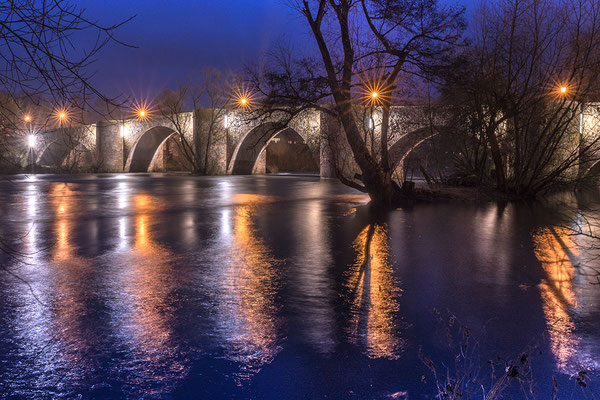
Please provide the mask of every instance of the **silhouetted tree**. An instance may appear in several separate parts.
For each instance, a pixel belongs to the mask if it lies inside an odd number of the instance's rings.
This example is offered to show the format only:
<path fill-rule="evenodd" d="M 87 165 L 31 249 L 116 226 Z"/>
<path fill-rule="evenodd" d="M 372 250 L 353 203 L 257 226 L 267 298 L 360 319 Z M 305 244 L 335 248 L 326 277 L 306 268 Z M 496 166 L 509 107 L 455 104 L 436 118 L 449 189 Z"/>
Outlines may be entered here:
<path fill-rule="evenodd" d="M 598 135 L 591 135 L 597 128 L 598 120 L 588 116 L 598 112 L 593 102 L 598 96 L 597 82 L 600 77 L 600 4 L 594 0 L 561 1 L 545 0 L 498 0 L 482 4 L 477 14 L 473 42 L 450 71 L 444 90 L 445 96 L 454 107 L 454 123 L 460 132 L 455 141 L 460 144 L 458 164 L 466 173 L 475 176 L 482 184 L 491 184 L 500 190 L 521 196 L 535 196 L 542 192 L 576 182 L 582 178 L 589 166 L 593 165 L 600 144 Z"/>
<path fill-rule="evenodd" d="M 0 152 L 4 161 L 14 162 L 4 157 L 12 152 L 8 149 L 15 145 L 15 137 L 20 136 L 22 142 L 26 145 L 23 135 L 45 127 L 53 110 L 47 104 L 71 106 L 73 110 L 83 110 L 90 105 L 89 99 L 100 98 L 114 104 L 117 99 L 109 99 L 92 84 L 93 71 L 89 68 L 102 49 L 111 42 L 123 44 L 114 35 L 117 28 L 127 21 L 111 25 L 102 25 L 89 18 L 84 9 L 67 0 L 15 0 L 0 4 L 0 91 L 4 94 L 0 98 Z M 32 115 L 31 121 L 24 121 L 24 115 Z M 39 109 L 45 109 L 45 115 L 40 118 Z"/>
<path fill-rule="evenodd" d="M 270 68 L 260 74 L 255 74 L 254 84 L 265 97 L 265 108 L 289 113 L 309 108 L 321 110 L 339 122 L 355 163 L 361 172 L 350 177 L 336 171 L 342 182 L 369 194 L 373 202 L 388 206 L 402 199 L 404 195 L 392 179 L 393 167 L 389 157 L 390 111 L 400 78 L 406 73 L 425 74 L 442 60 L 442 56 L 450 51 L 459 40 L 464 26 L 461 9 L 440 7 L 435 0 L 322 0 L 306 1 L 295 0 L 290 3 L 305 19 L 317 45 L 319 57 L 298 60 L 285 56 L 274 57 Z M 381 114 L 380 136 L 375 140 L 359 116 L 361 106 L 370 112 L 376 108 Z"/>
<path fill-rule="evenodd" d="M 216 172 L 210 169 L 211 161 L 219 152 L 219 146 L 224 144 L 225 136 L 223 126 L 223 120 L 227 112 L 230 97 L 229 82 L 233 79 L 229 73 L 223 73 L 214 69 L 205 69 L 202 74 L 202 82 L 198 84 L 181 84 L 177 90 L 166 89 L 160 94 L 157 102 L 159 114 L 170 122 L 175 129 L 177 146 L 191 172 L 195 174 L 208 174 Z M 185 134 L 192 130 L 194 124 L 195 133 L 194 137 Z"/>

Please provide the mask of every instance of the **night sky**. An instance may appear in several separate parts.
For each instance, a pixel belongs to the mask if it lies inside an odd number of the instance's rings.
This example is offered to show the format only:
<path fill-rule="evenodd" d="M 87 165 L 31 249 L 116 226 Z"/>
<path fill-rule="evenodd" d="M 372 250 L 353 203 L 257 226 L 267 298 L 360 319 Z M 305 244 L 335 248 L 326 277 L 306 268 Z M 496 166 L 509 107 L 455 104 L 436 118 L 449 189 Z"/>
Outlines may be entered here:
<path fill-rule="evenodd" d="M 241 68 L 244 64 L 258 61 L 260 55 L 281 42 L 292 44 L 297 51 L 310 50 L 313 41 L 301 16 L 289 6 L 286 0 L 198 0 L 190 1 L 176 0 L 130 1 L 116 0 L 81 0 L 77 3 L 87 9 L 89 17 L 105 25 L 116 23 L 134 15 L 134 19 L 118 30 L 118 38 L 138 47 L 134 49 L 113 45 L 105 49 L 94 67 L 96 71 L 95 85 L 108 94 L 113 95 L 124 94 L 139 98 L 151 98 L 164 87 L 175 87 L 179 82 L 191 79 L 206 67 L 213 67 L 223 70 Z M 448 0 L 448 4 L 464 4 L 470 13 L 478 0 Z"/>

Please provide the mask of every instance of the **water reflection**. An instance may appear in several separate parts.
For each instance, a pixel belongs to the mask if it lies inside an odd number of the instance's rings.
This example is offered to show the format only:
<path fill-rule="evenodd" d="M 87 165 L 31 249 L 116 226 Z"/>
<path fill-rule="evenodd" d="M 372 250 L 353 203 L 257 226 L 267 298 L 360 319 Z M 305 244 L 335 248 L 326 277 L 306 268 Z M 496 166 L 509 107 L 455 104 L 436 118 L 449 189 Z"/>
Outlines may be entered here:
<path fill-rule="evenodd" d="M 1 328 L 7 329 L 8 338 L 0 337 L 0 356 L 13 357 L 15 366 L 4 371 L 7 374 L 0 375 L 0 396 L 5 394 L 4 390 L 19 393 L 25 385 L 20 381 L 22 375 L 27 374 L 31 385 L 42 387 L 56 380 L 49 380 L 47 371 L 59 371 L 66 366 L 60 359 L 60 353 L 53 327 L 53 314 L 47 311 L 52 302 L 53 278 L 45 260 L 44 247 L 40 245 L 40 237 L 45 234 L 38 220 L 45 210 L 40 200 L 41 192 L 35 183 L 28 183 L 21 203 L 25 206 L 23 219 L 26 223 L 18 233 L 18 238 L 24 238 L 22 251 L 17 250 L 16 259 L 10 260 L 14 263 L 6 268 L 18 276 L 17 280 L 7 279 L 11 276 L 4 276 L 2 289 L 9 293 L 0 300 L 0 307 L 13 307 L 18 311 L 14 316 L 14 320 L 4 319 Z M 18 218 L 19 214 L 12 211 Z"/>
<path fill-rule="evenodd" d="M 424 397 L 415 349 L 405 337 L 415 337 L 429 355 L 438 351 L 427 322 L 430 308 L 457 310 L 477 329 L 493 317 L 493 340 L 482 339 L 482 351 L 496 355 L 499 348 L 509 354 L 523 350 L 521 344 L 546 333 L 559 370 L 571 374 L 581 369 L 597 369 L 600 292 L 580 270 L 581 239 L 560 228 L 545 228 L 534 233 L 535 253 L 543 269 L 535 261 L 530 245 L 529 212 L 520 206 L 494 207 L 423 206 L 393 212 L 386 221 L 365 226 L 361 207 L 353 208 L 362 196 L 347 194 L 332 181 L 317 182 L 247 177 L 164 179 L 140 176 L 113 180 L 54 182 L 58 178 L 23 183 L 19 190 L 0 190 L 0 210 L 3 232 L 18 239 L 19 252 L 26 254 L 29 264 L 14 269 L 31 284 L 32 290 L 8 276 L 0 284 L 0 382 L 15 379 L 15 397 L 114 398 L 187 398 L 192 393 L 203 398 L 336 398 L 341 387 L 350 398 L 385 398 L 401 389 Z M 542 356 L 539 377 L 542 398 L 551 396 L 542 383 L 552 381 L 554 358 Z M 540 288 L 542 303 L 535 290 L 518 288 L 538 283 L 541 271 L 545 276 Z M 407 365 L 416 371 L 403 372 Z"/>
<path fill-rule="evenodd" d="M 71 242 L 71 231 L 73 227 L 73 221 L 71 217 L 72 214 L 77 214 L 78 203 L 74 199 L 74 194 L 71 188 L 65 184 L 56 184 L 51 188 L 50 193 L 51 198 L 52 212 L 55 218 L 54 227 L 54 239 L 55 244 L 52 248 L 52 257 L 55 261 L 71 263 L 71 262 L 78 263 L 83 261 L 74 253 L 75 249 Z"/>
<path fill-rule="evenodd" d="M 115 319 L 119 324 L 120 335 L 126 343 L 131 354 L 121 367 L 126 370 L 135 369 L 135 373 L 128 376 L 128 383 L 136 387 L 144 386 L 148 388 L 144 393 L 147 397 L 164 391 L 165 387 L 153 387 L 153 385 L 174 385 L 177 380 L 183 378 L 188 368 L 185 357 L 182 357 L 178 342 L 173 336 L 175 313 L 174 300 L 174 292 L 176 285 L 176 273 L 173 269 L 174 256 L 171 251 L 157 243 L 153 237 L 153 218 L 163 207 L 159 199 L 150 194 L 133 194 L 132 202 L 135 212 L 133 219 L 133 242 L 130 249 L 121 253 L 121 265 L 119 287 L 115 291 L 124 297 L 117 302 L 123 315 L 117 315 Z M 119 222 L 121 239 L 119 248 L 124 249 L 127 236 L 126 222 L 122 217 Z"/>
<path fill-rule="evenodd" d="M 51 211 L 54 218 L 52 231 L 55 242 L 51 248 L 51 263 L 55 286 L 51 288 L 53 299 L 51 307 L 53 317 L 52 322 L 53 330 L 67 350 L 59 353 L 61 358 L 67 363 L 64 367 L 69 370 L 76 376 L 81 376 L 81 372 L 90 366 L 90 362 L 79 362 L 87 357 L 94 347 L 94 337 L 88 333 L 91 328 L 86 322 L 86 316 L 90 310 L 87 303 L 94 288 L 89 284 L 92 280 L 92 268 L 90 260 L 77 255 L 77 246 L 73 244 L 74 236 L 75 220 L 80 211 L 81 204 L 77 201 L 76 194 L 69 184 L 57 184 L 52 185 L 49 192 Z"/>
<path fill-rule="evenodd" d="M 596 337 L 582 337 L 584 331 L 576 329 L 581 316 L 582 303 L 586 306 L 589 288 L 589 283 L 580 274 L 579 267 L 581 256 L 571 230 L 564 227 L 541 228 L 534 234 L 535 254 L 547 275 L 540 285 L 544 313 L 547 323 L 552 352 L 555 356 L 558 370 L 571 375 L 583 370 L 596 369 L 600 368 L 600 363 L 594 359 L 593 354 L 589 352 L 590 348 L 598 345 Z"/>
<path fill-rule="evenodd" d="M 312 201 L 303 204 L 293 221 L 295 232 L 294 240 L 296 252 L 293 264 L 299 266 L 293 270 L 289 279 L 293 281 L 299 300 L 294 303 L 301 322 L 301 337 L 320 353 L 328 354 L 333 352 L 336 346 L 334 305 L 337 294 L 333 289 L 332 277 L 329 272 L 333 259 L 331 252 L 332 248 L 325 212 L 325 204 L 320 201 Z M 310 325 L 304 322 L 311 321 Z"/>
<path fill-rule="evenodd" d="M 374 358 L 380 358 L 397 359 L 402 351 L 403 343 L 398 331 L 396 313 L 399 309 L 398 298 L 401 292 L 393 278 L 393 269 L 390 260 L 387 229 L 385 225 L 371 224 L 362 230 L 353 243 L 357 255 L 356 261 L 350 270 L 347 285 L 352 306 L 352 317 L 350 323 L 350 335 L 353 341 L 358 342 L 366 347 L 367 355 Z"/>
<path fill-rule="evenodd" d="M 219 297 L 218 328 L 222 337 L 226 357 L 239 363 L 241 368 L 238 378 L 240 383 L 259 371 L 263 365 L 270 362 L 281 348 L 277 345 L 278 332 L 277 307 L 274 299 L 278 285 L 276 266 L 278 262 L 262 239 L 257 236 L 254 219 L 261 206 L 274 201 L 272 197 L 253 194 L 238 194 L 233 197 L 234 210 L 231 217 L 228 210 L 224 210 L 222 214 L 220 238 L 221 263 L 217 263 L 220 290 Z"/>

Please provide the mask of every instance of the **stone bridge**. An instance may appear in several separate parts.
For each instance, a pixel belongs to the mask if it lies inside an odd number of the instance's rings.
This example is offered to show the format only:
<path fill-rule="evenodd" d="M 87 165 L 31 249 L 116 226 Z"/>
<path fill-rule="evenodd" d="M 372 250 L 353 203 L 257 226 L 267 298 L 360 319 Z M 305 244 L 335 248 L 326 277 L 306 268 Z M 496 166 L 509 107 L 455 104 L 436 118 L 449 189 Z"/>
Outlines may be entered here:
<path fill-rule="evenodd" d="M 169 139 L 177 136 L 179 130 L 201 160 L 207 173 L 212 175 L 266 173 L 266 146 L 279 137 L 285 137 L 288 141 L 306 146 L 320 175 L 324 177 L 334 176 L 335 168 L 350 174 L 356 167 L 338 122 L 322 111 L 307 111 L 297 116 L 288 123 L 282 123 L 278 117 L 252 119 L 244 110 L 228 110 L 215 118 L 214 110 L 200 109 L 177 115 L 178 126 L 174 126 L 174 118 L 156 118 L 101 121 L 96 124 L 56 129 L 38 133 L 32 153 L 37 165 L 51 169 L 65 171 L 130 172 L 145 172 L 162 169 L 165 164 Z M 432 136 L 448 128 L 444 126 L 445 116 L 438 112 L 432 119 L 424 107 L 394 107 L 391 111 L 390 128 L 390 155 L 393 161 L 400 162 L 411 151 Z M 364 119 L 364 139 L 372 149 L 379 149 L 379 130 L 381 115 L 376 112 Z M 582 128 L 588 134 L 597 134 L 600 113 L 593 111 L 581 116 Z M 600 172 L 600 161 L 585 166 L 586 172 Z M 211 138 L 207 138 L 207 133 L 212 126 Z"/>

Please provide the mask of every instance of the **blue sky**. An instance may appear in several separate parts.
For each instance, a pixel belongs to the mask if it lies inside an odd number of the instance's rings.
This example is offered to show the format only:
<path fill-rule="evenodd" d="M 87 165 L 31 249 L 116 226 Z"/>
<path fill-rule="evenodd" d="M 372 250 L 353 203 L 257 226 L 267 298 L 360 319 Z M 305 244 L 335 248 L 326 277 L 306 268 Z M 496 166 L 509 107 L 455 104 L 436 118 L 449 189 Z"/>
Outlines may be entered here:
<path fill-rule="evenodd" d="M 207 66 L 222 69 L 238 69 L 246 63 L 256 61 L 259 54 L 263 53 L 280 41 L 295 43 L 295 46 L 310 46 L 313 41 L 301 16 L 287 4 L 287 0 L 145 0 L 80 0 L 76 3 L 86 9 L 89 17 L 105 25 L 115 23 L 134 15 L 134 19 L 118 30 L 119 39 L 138 47 L 133 49 L 112 45 L 104 50 L 101 57 L 94 66 L 96 70 L 95 82 L 98 87 L 112 95 L 116 95 L 120 92 L 137 97 L 151 97 L 163 87 L 174 87 L 178 82 L 191 78 Z M 466 5 L 468 11 L 472 10 L 477 0 L 447 0 L 452 4 Z"/>

